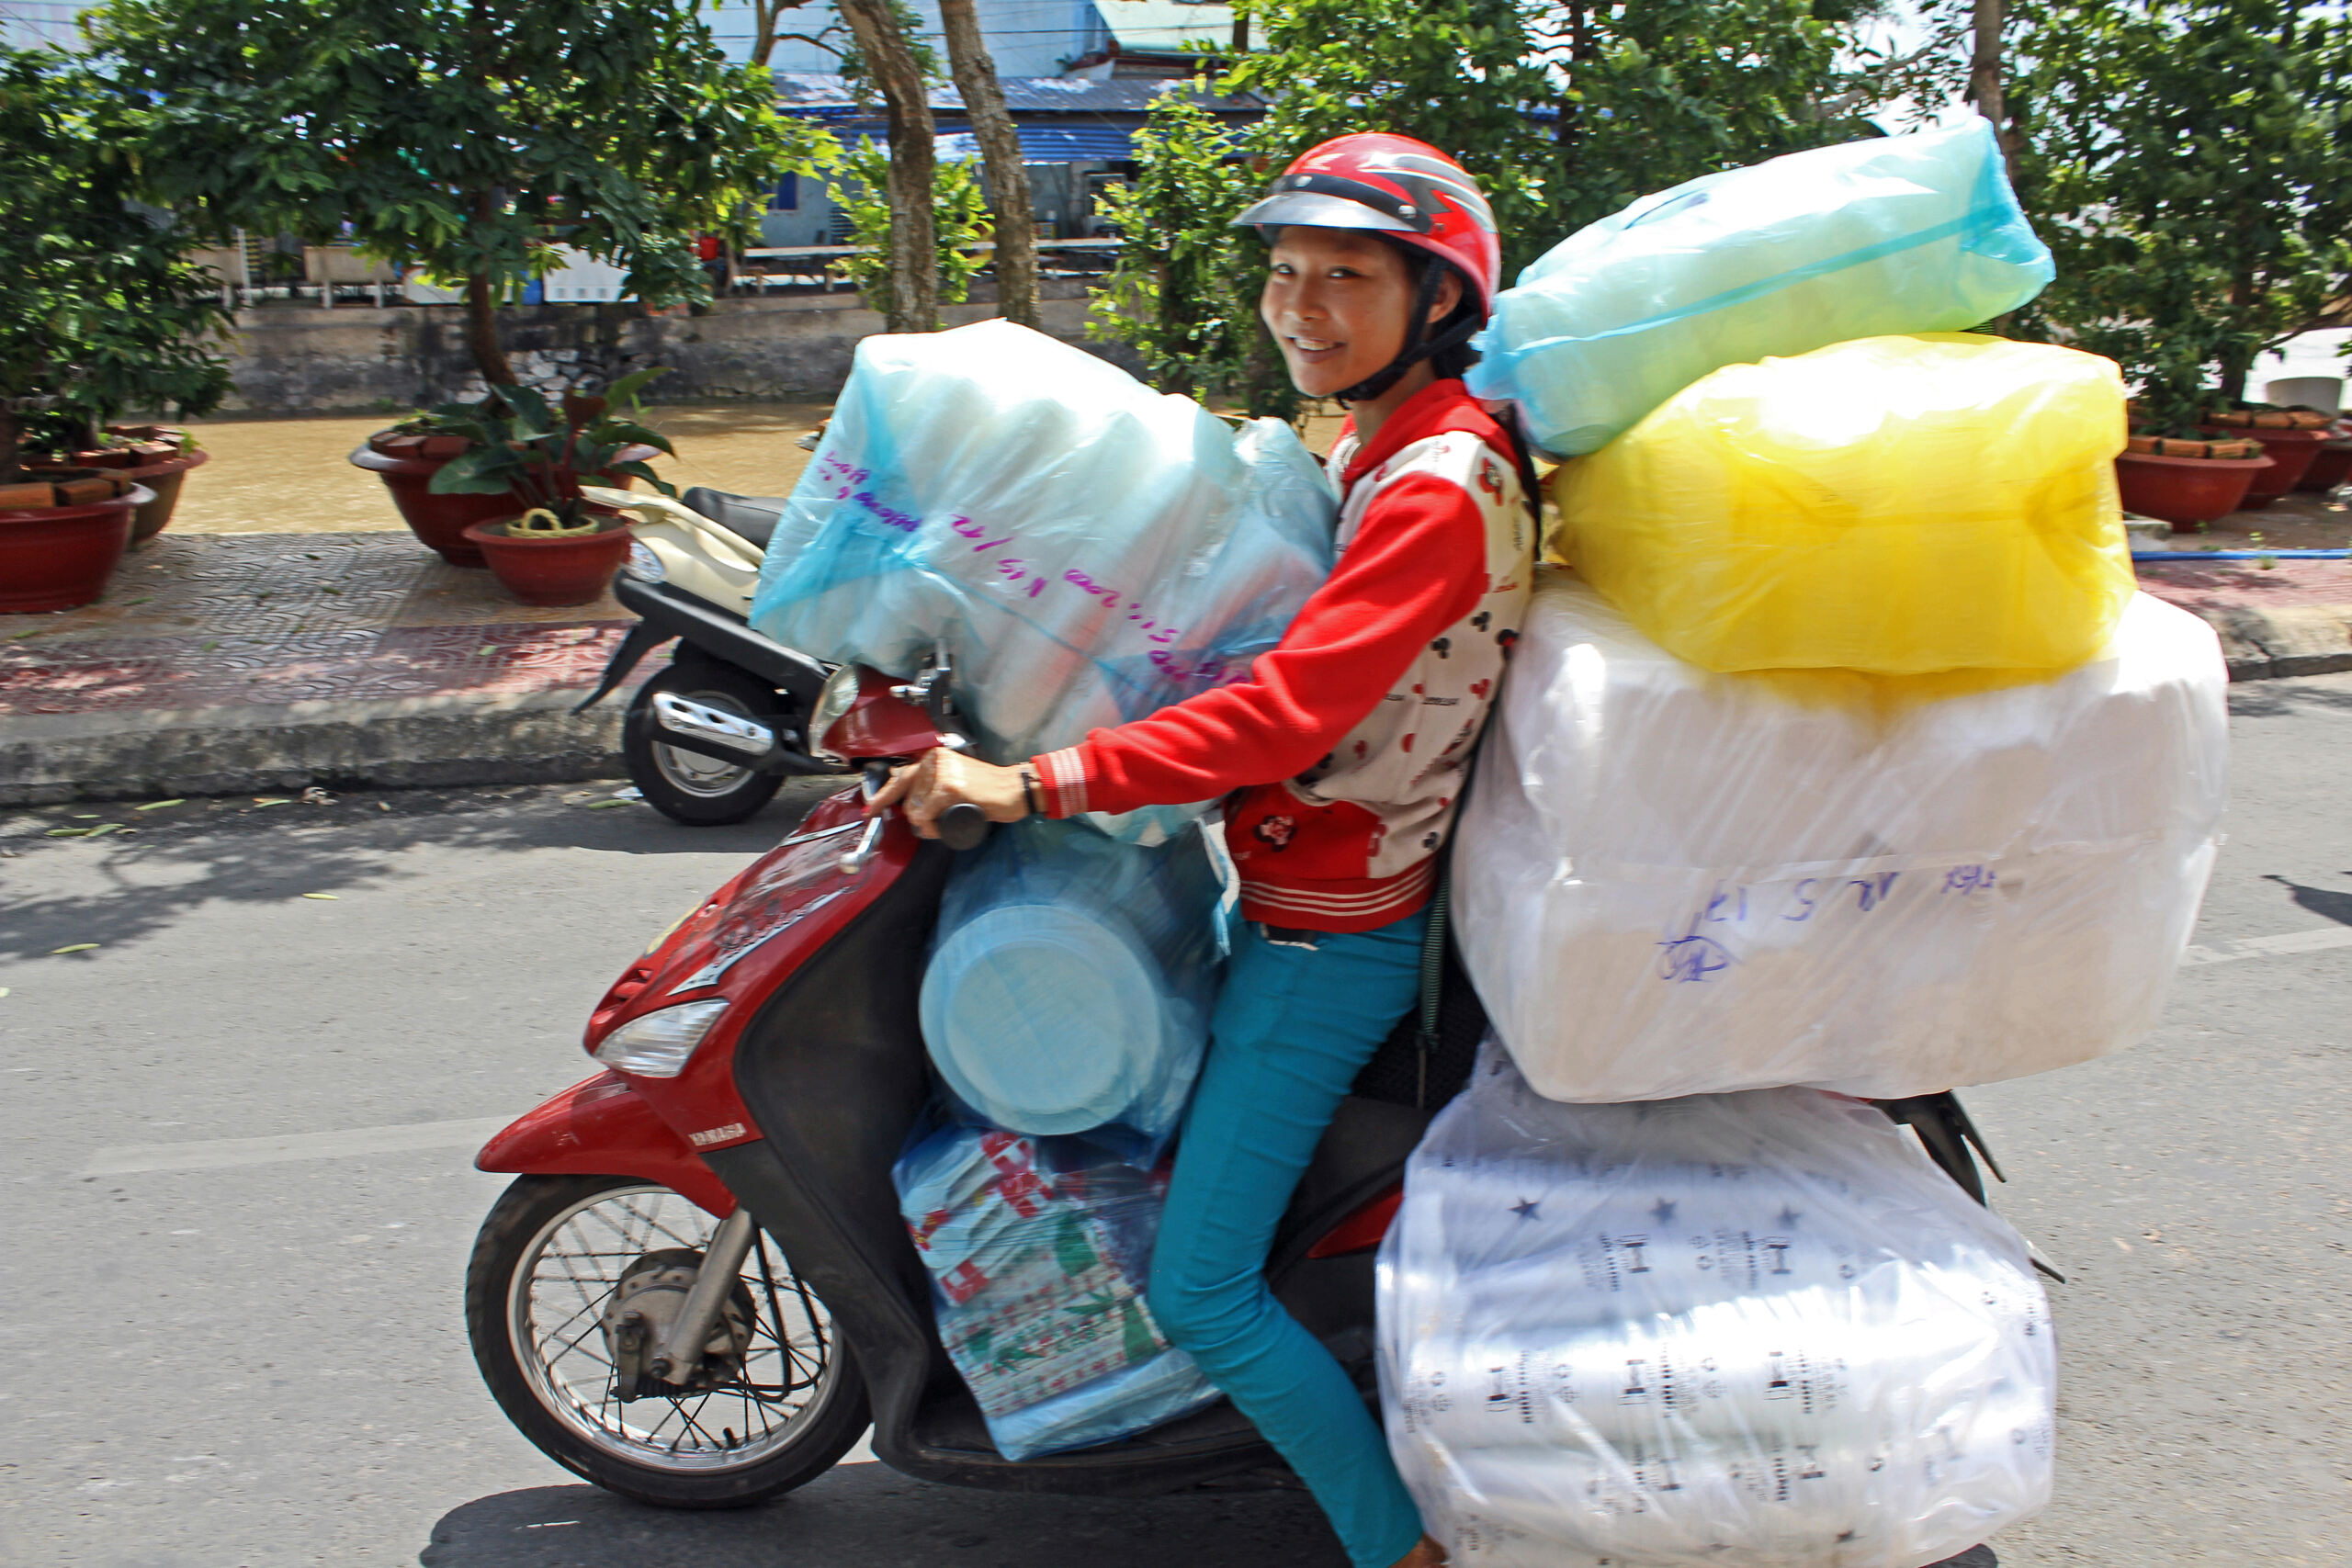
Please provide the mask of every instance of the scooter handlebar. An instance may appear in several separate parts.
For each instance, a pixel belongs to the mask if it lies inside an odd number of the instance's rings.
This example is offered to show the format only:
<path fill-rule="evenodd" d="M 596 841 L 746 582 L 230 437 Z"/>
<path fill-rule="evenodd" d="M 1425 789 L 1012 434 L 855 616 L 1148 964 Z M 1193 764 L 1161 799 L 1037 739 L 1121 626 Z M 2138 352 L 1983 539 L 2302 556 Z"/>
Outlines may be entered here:
<path fill-rule="evenodd" d="M 950 807 L 936 819 L 935 827 L 939 840 L 952 850 L 962 852 L 978 848 L 988 838 L 991 825 L 980 807 L 965 801 Z"/>

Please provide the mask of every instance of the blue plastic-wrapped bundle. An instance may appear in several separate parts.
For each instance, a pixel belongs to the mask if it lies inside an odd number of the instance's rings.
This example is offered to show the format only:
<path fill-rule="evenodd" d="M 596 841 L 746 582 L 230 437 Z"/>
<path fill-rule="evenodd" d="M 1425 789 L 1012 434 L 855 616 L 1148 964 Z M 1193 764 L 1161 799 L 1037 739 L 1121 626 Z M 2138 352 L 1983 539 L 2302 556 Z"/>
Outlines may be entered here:
<path fill-rule="evenodd" d="M 2053 276 L 2052 262 L 2015 200 L 1990 122 L 1973 118 L 1962 126 L 1804 152 L 1695 180 L 1643 199 L 1569 237 L 1523 271 L 1516 287 L 1501 292 L 1468 382 L 1476 396 L 1516 400 L 1532 437 L 1549 452 L 1566 457 L 1597 450 L 1690 384 L 1724 366 L 1804 354 L 1849 340 L 1891 334 L 1957 331 L 1976 326 L 2033 299 Z"/>
<path fill-rule="evenodd" d="M 1170 842 L 1151 847 L 1116 841 L 1079 822 L 1033 819 L 998 829 L 987 848 L 960 860 L 944 894 L 934 945 L 921 990 L 920 1021 L 933 1061 L 954 1093 L 985 1121 L 1018 1133 L 1069 1134 L 1109 1124 L 1131 1127 L 1156 1143 L 1174 1132 L 1201 1062 L 1222 958 L 1219 882 L 1199 828 L 1186 826 Z"/>
<path fill-rule="evenodd" d="M 1041 1140 L 959 1123 L 933 1133 L 903 1154 L 894 1172 L 903 1216 L 933 1281 L 937 1326 L 945 1349 L 976 1399 L 1000 1452 L 1014 1461 L 1114 1440 L 1204 1407 L 1218 1396 L 1188 1356 L 1167 1343 L 1143 1297 L 1167 1180 L 1166 1168 L 1133 1165 L 1114 1150 L 1079 1139 Z"/>
<path fill-rule="evenodd" d="M 875 336 L 862 342 L 823 440 L 771 537 L 751 616 L 756 629 L 807 652 L 907 676 L 942 642 L 956 660 L 956 698 L 986 758 L 1003 762 L 1076 743 L 1093 727 L 1114 726 L 1246 674 L 1251 659 L 1272 646 L 1330 568 L 1336 498 L 1318 464 L 1281 421 L 1255 420 L 1238 432 L 1190 399 L 1157 394 L 1104 360 L 1028 329 L 994 320 L 941 333 Z"/>

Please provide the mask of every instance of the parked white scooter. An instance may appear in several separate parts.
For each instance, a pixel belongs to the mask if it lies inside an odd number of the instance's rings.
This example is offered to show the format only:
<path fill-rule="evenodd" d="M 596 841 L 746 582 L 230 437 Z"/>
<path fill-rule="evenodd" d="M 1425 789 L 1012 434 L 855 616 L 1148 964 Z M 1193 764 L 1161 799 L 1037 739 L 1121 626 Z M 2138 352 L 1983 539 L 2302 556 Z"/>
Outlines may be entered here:
<path fill-rule="evenodd" d="M 633 515 L 635 542 L 613 589 L 617 601 L 642 617 L 616 650 L 596 690 L 579 705 L 582 712 L 612 693 L 650 650 L 674 638 L 679 644 L 669 665 L 640 686 L 624 719 L 623 750 L 632 781 L 655 808 L 684 824 L 713 825 L 741 820 L 767 803 L 786 775 L 837 771 L 804 752 L 806 720 L 829 672 L 827 666 L 753 631 L 746 621 L 763 551 L 786 502 L 775 498 L 743 497 L 696 486 L 676 500 L 647 492 L 583 487 L 587 498 Z M 744 720 L 775 739 L 767 754 L 752 766 L 742 761 Z"/>

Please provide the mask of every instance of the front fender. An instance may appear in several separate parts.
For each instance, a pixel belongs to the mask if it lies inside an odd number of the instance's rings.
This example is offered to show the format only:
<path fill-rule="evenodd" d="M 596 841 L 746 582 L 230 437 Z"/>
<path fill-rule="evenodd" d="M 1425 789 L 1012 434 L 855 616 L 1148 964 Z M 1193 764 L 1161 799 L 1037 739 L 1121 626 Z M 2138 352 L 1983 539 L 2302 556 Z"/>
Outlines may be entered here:
<path fill-rule="evenodd" d="M 487 1172 L 625 1176 L 660 1182 L 721 1219 L 737 1206 L 734 1196 L 688 1145 L 628 1082 L 608 1070 L 557 1094 L 492 1138 L 476 1156 L 475 1168 Z"/>

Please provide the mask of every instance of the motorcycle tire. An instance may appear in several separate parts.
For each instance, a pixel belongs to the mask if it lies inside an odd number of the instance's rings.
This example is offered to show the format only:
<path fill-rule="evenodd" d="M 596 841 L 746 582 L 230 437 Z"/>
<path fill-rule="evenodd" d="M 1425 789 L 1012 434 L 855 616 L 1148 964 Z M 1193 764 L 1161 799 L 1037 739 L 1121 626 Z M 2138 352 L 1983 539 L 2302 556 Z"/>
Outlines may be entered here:
<path fill-rule="evenodd" d="M 643 683 L 631 703 L 623 722 L 623 750 L 629 776 L 647 802 L 672 819 L 688 826 L 720 826 L 744 820 L 768 803 L 782 785 L 783 775 L 758 772 L 664 745 L 650 705 L 657 691 L 765 723 L 775 723 L 781 700 L 774 689 L 752 675 L 712 660 L 680 659 Z"/>
<path fill-rule="evenodd" d="M 606 1195 L 632 1190 L 687 1201 L 643 1179 L 611 1176 L 526 1176 L 512 1182 L 484 1220 L 469 1259 L 465 1288 L 466 1326 L 478 1366 L 493 1398 L 520 1432 L 558 1464 L 596 1485 L 643 1504 L 674 1509 L 724 1509 L 754 1506 L 808 1483 L 831 1469 L 870 1427 L 870 1407 L 861 1371 L 837 1326 L 819 1344 L 822 1361 L 808 1404 L 763 1441 L 768 1450 L 742 1463 L 706 1452 L 678 1461 L 675 1443 L 665 1456 L 660 1443 L 610 1434 L 596 1441 L 582 1429 L 606 1421 L 609 1405 L 573 1404 L 568 1419 L 558 1412 L 548 1381 L 528 1371 L 514 1337 L 519 1270 L 535 1269 L 548 1242 L 564 1222 Z M 786 1298 L 813 1301 L 786 1270 Z M 665 1401 L 640 1399 L 618 1411 L 659 1410 Z M 757 1256 L 773 1258 L 775 1244 L 770 1239 Z"/>

